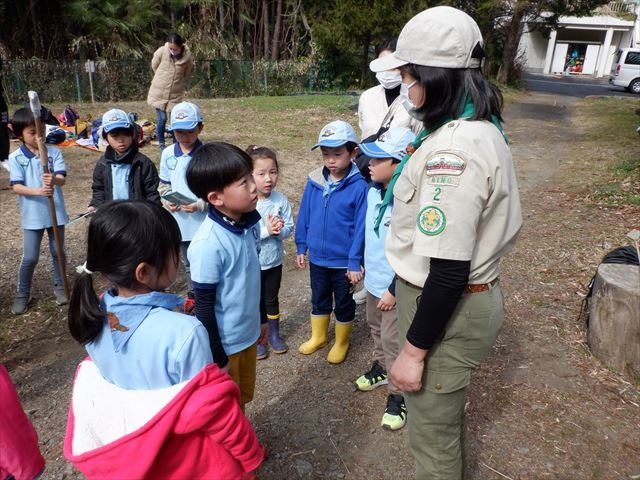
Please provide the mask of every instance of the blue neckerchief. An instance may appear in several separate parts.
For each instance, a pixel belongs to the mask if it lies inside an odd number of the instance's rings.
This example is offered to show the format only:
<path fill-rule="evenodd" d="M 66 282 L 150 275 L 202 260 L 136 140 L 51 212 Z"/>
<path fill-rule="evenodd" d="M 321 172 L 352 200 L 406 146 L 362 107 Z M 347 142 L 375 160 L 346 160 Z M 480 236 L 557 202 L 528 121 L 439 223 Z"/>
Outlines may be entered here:
<path fill-rule="evenodd" d="M 131 336 L 154 308 L 164 308 L 168 310 L 173 310 L 184 303 L 184 299 L 180 296 L 168 293 L 155 291 L 130 297 L 115 296 L 111 290 L 106 292 L 103 298 L 101 307 L 108 313 L 115 315 L 119 324 L 127 329 L 126 331 L 111 328 L 111 337 L 115 351 L 119 352 Z"/>

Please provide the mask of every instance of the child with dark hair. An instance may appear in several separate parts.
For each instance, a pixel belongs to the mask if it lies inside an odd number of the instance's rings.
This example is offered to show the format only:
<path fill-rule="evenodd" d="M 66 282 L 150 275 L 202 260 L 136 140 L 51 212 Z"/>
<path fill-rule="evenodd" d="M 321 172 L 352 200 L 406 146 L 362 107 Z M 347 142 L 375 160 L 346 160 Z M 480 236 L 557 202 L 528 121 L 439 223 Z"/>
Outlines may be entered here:
<path fill-rule="evenodd" d="M 261 216 L 260 227 L 261 248 L 259 256 L 261 268 L 261 299 L 260 306 L 262 314 L 268 318 L 269 340 L 270 347 L 275 353 L 282 354 L 287 352 L 288 347 L 280 335 L 280 314 L 278 296 L 282 275 L 282 266 L 284 254 L 283 240 L 289 237 L 293 231 L 293 218 L 291 206 L 286 196 L 276 190 L 279 172 L 279 167 L 275 152 L 267 147 L 253 145 L 248 147 L 246 151 L 253 160 L 253 178 L 256 184 L 258 197 L 257 209 Z M 258 344 L 257 359 L 265 359 L 268 355 L 266 345 Z"/>
<path fill-rule="evenodd" d="M 207 329 L 214 361 L 222 368 L 226 368 L 240 387 L 241 394 L 240 403 L 243 408 L 254 397 L 257 342 L 266 343 L 267 329 L 266 318 L 261 318 L 259 305 L 260 277 L 260 264 L 258 255 L 260 247 L 260 214 L 255 210 L 258 198 L 252 174 L 253 167 L 251 157 L 234 145 L 222 142 L 211 142 L 198 149 L 188 166 L 186 174 L 187 183 L 192 192 L 209 203 L 208 214 L 193 238 L 188 250 L 188 257 L 191 267 L 191 275 L 196 301 L 196 316 Z"/>
<path fill-rule="evenodd" d="M 87 211 L 94 211 L 107 201 L 123 199 L 136 200 L 148 200 L 155 203 L 160 204 L 160 196 L 158 192 L 159 179 L 157 169 L 153 162 L 145 155 L 139 152 L 137 142 L 134 142 L 134 128 L 127 113 L 119 109 L 111 109 L 104 114 L 102 120 L 102 136 L 109 144 L 104 154 L 95 165 L 92 182 L 92 197 Z"/>
<path fill-rule="evenodd" d="M 310 172 L 301 201 L 295 235 L 298 268 L 304 268 L 308 251 L 311 286 L 311 338 L 299 347 L 300 354 L 311 354 L 326 345 L 331 312 L 335 313 L 335 342 L 327 357 L 328 362 L 336 364 L 343 362 L 349 349 L 349 338 L 355 314 L 355 302 L 352 297 L 353 286 L 363 278 L 362 267 L 362 251 L 364 242 L 367 184 L 352 159 L 357 152 L 356 135 L 352 126 L 346 122 L 339 120 L 325 125 L 320 132 L 317 143 L 312 149 L 320 147 L 324 165 Z"/>
<path fill-rule="evenodd" d="M 30 109 L 22 108 L 15 112 L 12 121 L 12 128 L 15 135 L 22 141 L 22 145 L 9 155 L 10 182 L 13 192 L 19 196 L 19 202 L 23 232 L 23 254 L 20 267 L 17 291 L 11 310 L 14 315 L 22 314 L 26 312 L 32 299 L 31 292 L 33 274 L 39 259 L 41 242 L 46 229 L 49 240 L 49 249 L 52 257 L 54 282 L 53 288 L 56 304 L 61 305 L 68 303 L 58 259 L 58 255 L 65 255 L 64 251 L 58 253 L 53 232 L 53 222 L 50 211 L 48 197 L 53 196 L 57 223 L 62 246 L 64 243 L 64 225 L 69 221 L 65 206 L 61 188 L 66 182 L 66 165 L 60 150 L 47 145 L 48 165 L 49 173 L 45 174 L 40 160 L 36 131 L 35 119 Z"/>
<path fill-rule="evenodd" d="M 73 288 L 68 315 L 69 327 L 72 337 L 85 346 L 90 358 L 79 365 L 76 374 L 64 448 L 65 455 L 87 478 L 242 478 L 257 468 L 264 457 L 264 451 L 247 419 L 240 411 L 238 389 L 231 379 L 213 363 L 206 328 L 196 319 L 173 310 L 182 306 L 182 297 L 164 292 L 176 279 L 181 238 L 178 225 L 169 212 L 158 205 L 145 201 L 113 201 L 103 205 L 92 218 L 88 229 L 86 262 Z M 94 290 L 92 274 L 101 274 L 113 284 L 100 299 Z"/>
<path fill-rule="evenodd" d="M 160 165 L 160 178 L 159 191 L 162 197 L 162 204 L 172 213 L 180 228 L 182 239 L 180 250 L 185 270 L 187 289 L 187 300 L 184 306 L 185 313 L 192 314 L 195 307 L 195 302 L 190 274 L 190 267 L 187 256 L 187 250 L 193 236 L 206 216 L 207 204 L 203 199 L 197 199 L 186 183 L 186 170 L 195 152 L 202 144 L 198 137 L 203 128 L 203 117 L 199 108 L 196 104 L 188 102 L 182 102 L 173 108 L 171 115 L 171 129 L 174 134 L 176 142 L 162 151 Z"/>

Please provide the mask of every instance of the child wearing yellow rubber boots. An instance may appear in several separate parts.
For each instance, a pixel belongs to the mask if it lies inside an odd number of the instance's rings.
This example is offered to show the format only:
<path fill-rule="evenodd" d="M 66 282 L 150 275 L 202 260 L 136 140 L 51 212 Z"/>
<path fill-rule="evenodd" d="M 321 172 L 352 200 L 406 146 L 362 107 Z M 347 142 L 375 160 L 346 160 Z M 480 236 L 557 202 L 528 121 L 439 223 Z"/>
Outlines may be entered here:
<path fill-rule="evenodd" d="M 354 386 L 358 391 L 370 391 L 386 383 L 388 390 L 387 404 L 380 425 L 387 430 L 398 430 L 405 425 L 407 412 L 403 395 L 388 376 L 387 369 L 391 367 L 399 352 L 395 291 L 395 275 L 385 256 L 384 245 L 392 210 L 391 204 L 385 211 L 377 233 L 374 227 L 386 190 L 397 165 L 406 154 L 407 145 L 415 139 L 413 132 L 407 128 L 395 127 L 384 133 L 374 142 L 360 144 L 359 148 L 371 159 L 369 165 L 372 185 L 368 192 L 365 228 L 365 245 L 364 262 L 366 274 L 364 281 L 364 287 L 367 293 L 366 300 L 366 314 L 374 344 L 374 359 L 371 369 L 356 379 Z"/>
<path fill-rule="evenodd" d="M 296 261 L 299 268 L 305 268 L 308 252 L 311 287 L 311 338 L 299 347 L 299 352 L 308 356 L 326 345 L 331 312 L 335 314 L 335 342 L 327 357 L 329 363 L 339 364 L 345 360 L 349 347 L 349 337 L 355 314 L 355 303 L 352 297 L 353 287 L 363 276 L 361 266 L 366 207 L 367 184 L 352 159 L 357 152 L 356 134 L 352 126 L 346 122 L 339 120 L 327 124 L 320 132 L 318 142 L 311 150 L 320 147 L 324 164 L 310 173 L 303 194 L 299 210 L 295 236 L 297 256 Z"/>

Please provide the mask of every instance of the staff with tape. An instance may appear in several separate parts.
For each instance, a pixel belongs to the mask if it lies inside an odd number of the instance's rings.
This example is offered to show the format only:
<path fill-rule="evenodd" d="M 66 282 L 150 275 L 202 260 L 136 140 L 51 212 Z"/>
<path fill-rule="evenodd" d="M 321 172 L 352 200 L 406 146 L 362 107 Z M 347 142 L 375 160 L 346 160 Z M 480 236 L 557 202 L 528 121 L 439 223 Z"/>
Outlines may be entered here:
<path fill-rule="evenodd" d="M 482 76 L 483 40 L 476 22 L 465 13 L 451 7 L 441 6 L 425 10 L 411 19 L 403 28 L 394 53 L 373 61 L 370 66 L 374 72 L 399 68 L 402 75 L 401 95 L 409 114 L 422 121 L 424 128 L 397 169 L 382 206 L 380 217 L 391 200 L 394 208 L 385 246 L 386 255 L 398 278 L 396 285 L 398 317 L 401 351 L 390 371 L 396 387 L 406 392 L 410 447 L 416 462 L 416 478 L 434 480 L 465 478 L 465 406 L 471 373 L 487 355 L 497 336 L 504 318 L 503 297 L 499 281 L 499 261 L 513 246 L 522 223 L 520 203 L 511 154 L 501 124 L 502 95 Z"/>

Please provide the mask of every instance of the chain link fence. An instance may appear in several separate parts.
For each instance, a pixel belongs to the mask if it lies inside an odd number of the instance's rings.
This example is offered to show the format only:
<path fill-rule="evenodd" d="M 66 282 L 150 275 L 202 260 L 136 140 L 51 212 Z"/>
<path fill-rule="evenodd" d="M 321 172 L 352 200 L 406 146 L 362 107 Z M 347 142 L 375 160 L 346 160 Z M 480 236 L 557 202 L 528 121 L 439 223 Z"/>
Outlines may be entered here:
<path fill-rule="evenodd" d="M 137 101 L 146 99 L 153 73 L 147 60 L 95 61 L 95 69 L 90 78 L 84 61 L 48 61 L 31 59 L 4 61 L 2 72 L 2 87 L 9 104 L 22 103 L 27 96 L 27 90 L 37 90 L 41 101 L 67 103 L 91 101 L 93 92 L 93 100 L 100 102 Z M 261 95 L 282 95 L 319 92 L 342 91 L 344 87 L 337 84 L 330 65 L 322 62 L 296 61 L 270 62 L 266 61 L 209 60 L 196 62 L 192 75 L 188 81 L 186 95 L 193 98 L 230 97 Z"/>

